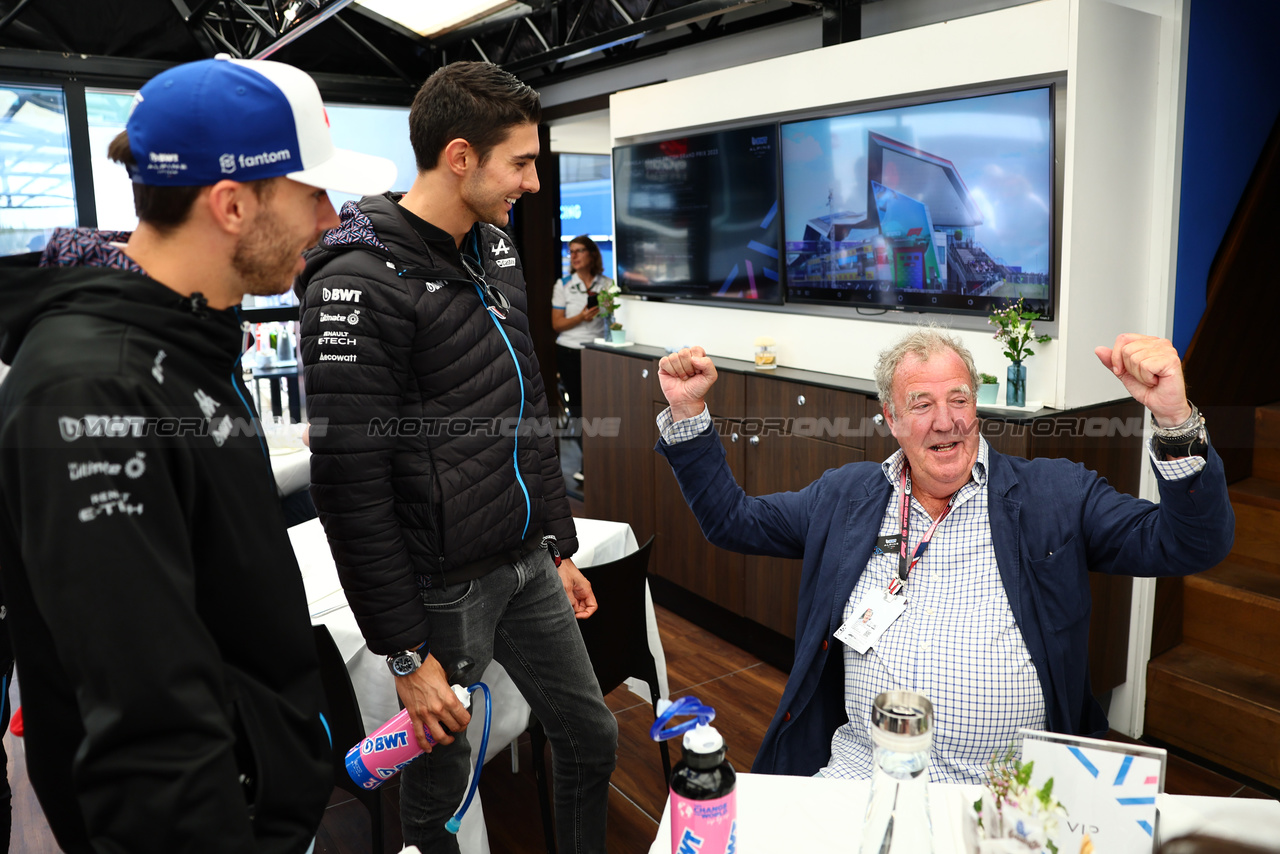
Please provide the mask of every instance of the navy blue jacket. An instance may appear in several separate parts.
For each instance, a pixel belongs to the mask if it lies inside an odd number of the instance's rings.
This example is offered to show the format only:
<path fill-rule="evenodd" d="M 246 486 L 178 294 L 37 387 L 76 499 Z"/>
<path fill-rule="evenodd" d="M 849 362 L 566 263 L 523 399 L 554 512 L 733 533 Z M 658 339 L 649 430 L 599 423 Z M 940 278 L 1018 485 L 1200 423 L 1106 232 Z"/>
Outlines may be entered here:
<path fill-rule="evenodd" d="M 1187 575 L 1212 567 L 1228 554 L 1234 538 L 1234 520 L 1221 460 L 1211 448 L 1205 469 L 1189 479 L 1159 483 L 1160 505 L 1120 493 L 1085 466 L 1062 459 L 1023 459 L 989 451 L 988 502 L 992 539 L 1003 586 L 1043 688 L 1049 730 L 1087 735 L 1105 732 L 1106 716 L 1090 692 L 1087 653 L 1091 602 L 1087 571 L 1147 577 Z M 693 440 L 657 449 L 668 459 L 705 536 L 713 545 L 740 553 L 804 559 L 796 626 L 796 655 L 781 702 L 757 754 L 752 772 L 811 775 L 826 764 L 834 731 L 846 721 L 842 649 L 836 641 L 824 645 L 841 623 L 843 609 L 871 553 L 893 488 L 877 462 L 854 463 L 830 470 L 801 491 L 751 497 L 732 479 L 718 435 L 711 428 Z"/>

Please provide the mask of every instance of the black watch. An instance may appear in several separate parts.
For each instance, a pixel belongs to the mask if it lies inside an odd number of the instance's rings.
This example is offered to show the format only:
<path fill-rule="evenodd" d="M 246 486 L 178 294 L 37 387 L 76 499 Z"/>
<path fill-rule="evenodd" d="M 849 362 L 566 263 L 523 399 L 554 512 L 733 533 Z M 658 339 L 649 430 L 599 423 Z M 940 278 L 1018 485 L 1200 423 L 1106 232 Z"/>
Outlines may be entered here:
<path fill-rule="evenodd" d="M 387 656 L 388 667 L 394 676 L 408 676 L 417 670 L 423 662 L 423 657 L 417 649 L 401 651 Z"/>

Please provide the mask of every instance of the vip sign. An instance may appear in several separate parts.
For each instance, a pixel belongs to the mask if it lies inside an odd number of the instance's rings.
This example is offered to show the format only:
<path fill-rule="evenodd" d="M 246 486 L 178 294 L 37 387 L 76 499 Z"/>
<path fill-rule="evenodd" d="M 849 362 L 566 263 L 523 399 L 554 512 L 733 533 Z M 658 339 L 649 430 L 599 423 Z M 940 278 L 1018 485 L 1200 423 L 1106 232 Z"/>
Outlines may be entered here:
<path fill-rule="evenodd" d="M 1053 795 L 1067 810 L 1067 817 L 1060 820 L 1053 840 L 1061 853 L 1079 851 L 1085 833 L 1089 835 L 1096 850 L 1121 854 L 1146 854 L 1155 850 L 1157 813 L 1156 796 L 1163 791 L 1166 751 L 1156 748 L 1023 729 L 1022 762 L 1035 762 L 1031 783 L 1032 790 L 1038 790 L 1050 778 L 1054 779 Z"/>

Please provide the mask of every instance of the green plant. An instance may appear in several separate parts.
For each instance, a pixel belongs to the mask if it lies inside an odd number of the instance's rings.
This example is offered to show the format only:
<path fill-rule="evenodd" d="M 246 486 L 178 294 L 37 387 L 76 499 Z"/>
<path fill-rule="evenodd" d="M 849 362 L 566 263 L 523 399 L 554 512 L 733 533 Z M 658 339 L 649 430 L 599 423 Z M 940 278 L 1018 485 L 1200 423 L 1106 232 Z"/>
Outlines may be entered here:
<path fill-rule="evenodd" d="M 617 321 L 611 323 L 609 328 L 612 330 L 623 330 L 623 325 L 619 322 L 615 322 Z"/>
<path fill-rule="evenodd" d="M 1017 839 L 1026 845 L 1029 851 L 1045 850 L 1058 854 L 1058 849 L 1051 838 L 1056 832 L 1059 818 L 1066 816 L 1066 809 L 1052 796 L 1054 779 L 1050 777 L 1039 790 L 1032 790 L 1030 783 L 1035 762 L 1024 763 L 1016 758 L 1015 749 L 1011 744 L 1005 751 L 995 751 L 987 767 L 986 790 L 981 798 L 973 804 L 980 834 L 984 839 Z"/>
<path fill-rule="evenodd" d="M 986 373 L 980 373 L 980 379 L 983 385 L 989 385 L 998 384 L 998 378 L 994 375 Z"/>
<path fill-rule="evenodd" d="M 1040 318 L 1039 312 L 1030 311 L 1025 308 L 1023 299 L 1019 298 L 1015 303 L 1008 304 L 1005 308 L 993 310 L 988 320 L 989 324 L 999 328 L 993 337 L 1005 345 L 1004 355 L 1016 364 L 1035 353 L 1028 345 L 1033 342 L 1043 344 L 1052 339 L 1048 334 L 1036 335 L 1034 329 L 1034 321 Z"/>
<path fill-rule="evenodd" d="M 605 289 L 600 291 L 597 298 L 600 314 L 611 318 L 616 312 L 619 303 L 620 289 L 615 282 Z"/>

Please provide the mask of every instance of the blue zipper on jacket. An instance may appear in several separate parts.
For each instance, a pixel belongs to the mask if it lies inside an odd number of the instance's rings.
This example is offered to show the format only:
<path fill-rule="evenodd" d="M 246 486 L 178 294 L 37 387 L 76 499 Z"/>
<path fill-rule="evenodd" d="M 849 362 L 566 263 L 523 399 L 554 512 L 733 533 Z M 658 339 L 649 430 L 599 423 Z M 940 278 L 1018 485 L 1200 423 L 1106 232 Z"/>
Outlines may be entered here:
<path fill-rule="evenodd" d="M 522 542 L 527 535 L 532 513 L 532 508 L 527 487 L 523 480 L 518 464 L 519 432 L 525 406 L 524 379 L 513 347 L 498 318 L 485 308 L 485 295 L 479 284 L 473 281 L 472 283 L 477 292 L 482 308 L 489 316 L 505 343 L 514 364 L 520 388 L 520 404 L 514 440 L 513 465 L 516 479 L 522 491 L 526 505 L 526 519 L 521 536 Z M 483 266 L 475 230 L 470 234 L 472 247 L 475 251 L 475 256 L 483 271 Z"/>

